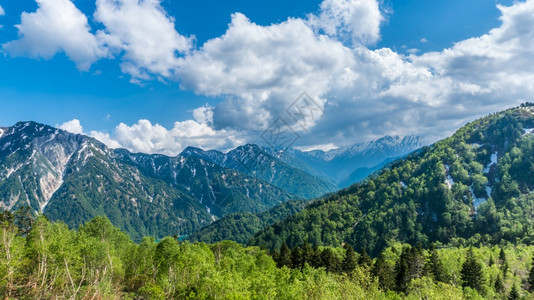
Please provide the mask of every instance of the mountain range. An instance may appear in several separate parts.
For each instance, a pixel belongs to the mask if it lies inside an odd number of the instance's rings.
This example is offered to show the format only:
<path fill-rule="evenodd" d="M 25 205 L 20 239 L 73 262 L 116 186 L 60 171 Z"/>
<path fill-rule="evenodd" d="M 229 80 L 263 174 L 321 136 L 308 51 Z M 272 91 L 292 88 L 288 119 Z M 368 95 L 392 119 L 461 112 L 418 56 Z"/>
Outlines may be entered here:
<path fill-rule="evenodd" d="M 342 158 L 353 159 L 360 158 L 351 150 L 321 156 L 317 151 L 311 154 L 294 149 L 282 153 L 250 144 L 238 147 L 227 153 L 188 148 L 176 157 L 154 154 L 132 153 L 124 149 L 111 149 L 95 139 L 34 122 L 19 122 L 13 126 L 0 128 L 0 207 L 12 211 L 26 205 L 54 220 L 62 220 L 73 228 L 98 215 L 105 215 L 116 225 L 138 240 L 143 236 L 149 235 L 160 237 L 171 234 L 187 235 L 225 216 L 236 213 L 260 213 L 292 199 L 313 199 L 338 189 L 332 173 L 322 171 L 322 165 Z M 389 159 L 400 153 L 384 151 L 377 157 L 376 161 Z M 282 218 L 283 214 L 273 214 Z"/>
<path fill-rule="evenodd" d="M 395 161 L 361 182 L 312 202 L 299 212 L 264 228 L 249 240 L 249 244 L 262 246 L 271 249 L 279 249 L 284 243 L 290 247 L 300 246 L 306 241 L 313 245 L 340 246 L 344 243 L 349 243 L 356 249 L 364 249 L 375 255 L 392 243 L 400 242 L 427 247 L 431 244 L 459 246 L 486 244 L 497 244 L 506 242 L 531 244 L 534 240 L 534 158 L 534 104 L 526 104 L 520 107 L 493 114 L 470 123 L 461 128 L 452 136 Z"/>

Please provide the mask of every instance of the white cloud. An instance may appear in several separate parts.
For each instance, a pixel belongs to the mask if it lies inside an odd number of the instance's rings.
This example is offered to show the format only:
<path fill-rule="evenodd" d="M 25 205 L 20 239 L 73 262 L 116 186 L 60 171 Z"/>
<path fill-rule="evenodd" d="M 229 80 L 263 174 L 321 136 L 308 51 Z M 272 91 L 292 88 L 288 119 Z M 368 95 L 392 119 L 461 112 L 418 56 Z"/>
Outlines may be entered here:
<path fill-rule="evenodd" d="M 0 16 L 6 15 L 5 14 L 5 12 L 2 6 L 0 4 Z"/>
<path fill-rule="evenodd" d="M 60 125 L 56 126 L 57 127 L 63 130 L 76 134 L 83 134 L 83 128 L 79 120 L 77 119 L 73 119 L 73 120 L 65 122 Z"/>
<path fill-rule="evenodd" d="M 77 66 L 81 70 L 88 70 L 93 62 L 103 57 L 107 56 L 107 51 L 100 46 L 95 36 L 90 31 L 86 16 L 69 0 L 36 0 L 38 7 L 36 12 L 30 13 L 24 12 L 21 16 L 21 24 L 16 26 L 18 28 L 20 39 L 3 44 L 3 49 L 13 56 L 27 56 L 33 58 L 40 58 L 49 59 L 62 50 Z"/>
<path fill-rule="evenodd" d="M 456 43 L 453 47 L 442 51 L 404 57 L 386 49 L 373 50 L 362 49 L 357 57 L 360 74 L 365 76 L 366 80 L 354 80 L 354 88 L 333 90 L 326 96 L 330 99 L 339 99 L 327 107 L 325 116 L 301 142 L 310 144 L 318 140 L 343 144 L 357 137 L 371 138 L 386 134 L 417 134 L 436 139 L 451 134 L 454 130 L 475 118 L 516 105 L 532 98 L 534 91 L 534 2 L 530 0 L 525 2 L 518 2 L 509 7 L 498 6 L 502 13 L 502 25 L 492 30 L 488 34 Z"/>
<path fill-rule="evenodd" d="M 380 38 L 380 26 L 385 20 L 380 8 L 377 0 L 324 0 L 320 6 L 320 13 L 317 15 L 309 15 L 309 22 L 312 27 L 322 31 L 328 35 L 338 37 L 342 40 L 351 42 L 353 44 L 375 44 Z"/>
<path fill-rule="evenodd" d="M 92 137 L 107 145 L 108 147 L 113 148 L 123 148 L 123 146 L 118 142 L 112 138 L 110 134 L 102 132 L 95 131 L 91 131 L 88 135 Z"/>
<path fill-rule="evenodd" d="M 245 142 L 246 141 L 235 132 L 223 130 L 218 132 L 205 124 L 189 120 L 181 122 L 175 122 L 173 128 L 168 129 L 158 124 L 153 124 L 147 120 L 140 120 L 131 126 L 121 123 L 116 128 L 112 140 L 107 136 L 108 141 L 100 140 L 110 145 L 110 140 L 133 152 L 152 153 L 159 153 L 174 156 L 180 153 L 185 147 L 190 146 L 201 147 L 207 149 L 216 149 L 227 150 Z M 93 135 L 96 139 L 98 136 Z"/>
<path fill-rule="evenodd" d="M 97 34 L 100 40 L 116 53 L 123 53 L 121 67 L 123 72 L 131 75 L 134 80 L 150 79 L 151 75 L 156 75 L 164 77 L 171 77 L 178 63 L 178 54 L 187 52 L 192 46 L 192 40 L 179 34 L 174 27 L 174 21 L 164 10 L 160 4 L 160 0 L 96 0 L 96 6 L 95 19 L 105 25 L 105 29 Z"/>
<path fill-rule="evenodd" d="M 56 127 L 75 134 L 85 134 L 98 140 L 111 148 L 124 148 L 130 151 L 135 152 L 147 153 L 151 154 L 156 153 L 172 156 L 178 155 L 185 147 L 192 146 L 207 149 L 218 149 L 224 151 L 229 150 L 239 145 L 246 143 L 247 139 L 245 135 L 236 131 L 222 130 L 217 131 L 202 121 L 198 121 L 188 120 L 180 122 L 175 122 L 173 128 L 168 129 L 158 124 L 152 124 L 149 120 L 142 119 L 130 126 L 122 123 L 117 126 L 112 134 L 96 131 L 91 131 L 87 134 L 84 132 L 83 127 L 78 119 L 74 119 L 55 126 Z M 195 110 L 196 116 L 205 121 L 205 116 L 209 116 L 209 106 L 203 106 L 202 108 Z"/>
<path fill-rule="evenodd" d="M 194 120 L 176 122 L 171 130 L 143 119 L 132 125 L 120 124 L 112 134 L 93 132 L 89 133 L 114 147 L 123 146 L 133 151 L 176 155 L 184 146 L 224 149 L 237 145 L 269 126 L 305 90 L 326 110 L 308 129 L 300 131 L 299 146 L 330 147 L 378 137 L 387 134 L 417 134 L 433 138 L 443 137 L 473 118 L 531 100 L 534 88 L 534 0 L 514 3 L 511 7 L 500 6 L 502 25 L 481 36 L 458 42 L 453 47 L 437 52 L 421 53 L 414 50 L 409 57 L 387 48 L 373 50 L 365 47 L 380 40 L 380 27 L 385 19 L 376 0 L 324 0 L 317 14 L 265 26 L 257 25 L 242 14 L 234 14 L 225 35 L 206 41 L 200 48 L 192 49 L 192 40 L 179 34 L 174 27 L 174 21 L 162 8 L 159 0 L 98 0 L 95 20 L 103 24 L 105 28 L 96 35 L 122 62 L 122 69 L 136 80 L 146 80 L 154 77 L 180 81 L 181 87 L 202 95 L 221 97 L 222 101 L 213 107 L 206 105 L 193 111 Z M 6 44 L 3 48 L 30 49 L 34 57 L 50 57 L 59 50 L 67 52 L 70 31 L 56 28 L 60 22 L 51 7 L 63 2 L 61 14 L 76 16 L 78 30 L 87 36 L 81 40 L 95 40 L 88 27 L 86 18 L 68 0 L 39 0 L 38 12 L 23 15 L 20 40 Z M 35 24 L 53 18 L 50 33 Z M 86 59 L 88 64 L 106 53 L 94 42 L 100 53 Z M 36 44 L 42 36 L 44 47 L 22 47 Z"/>
<path fill-rule="evenodd" d="M 322 96 L 333 86 L 331 78 L 339 79 L 350 75 L 347 67 L 353 65 L 353 56 L 350 49 L 344 47 L 341 43 L 326 36 L 318 35 L 301 19 L 290 19 L 282 23 L 269 26 L 261 26 L 253 23 L 242 14 L 237 13 L 232 16 L 232 21 L 226 33 L 221 37 L 207 41 L 202 47 L 183 58 L 177 71 L 182 87 L 209 96 L 223 96 L 227 99 L 213 109 L 213 120 L 216 128 L 233 128 L 253 130 L 264 130 L 273 119 L 282 114 L 286 108 L 305 90 L 322 106 L 326 102 Z M 333 85 L 343 85 L 342 80 Z"/>

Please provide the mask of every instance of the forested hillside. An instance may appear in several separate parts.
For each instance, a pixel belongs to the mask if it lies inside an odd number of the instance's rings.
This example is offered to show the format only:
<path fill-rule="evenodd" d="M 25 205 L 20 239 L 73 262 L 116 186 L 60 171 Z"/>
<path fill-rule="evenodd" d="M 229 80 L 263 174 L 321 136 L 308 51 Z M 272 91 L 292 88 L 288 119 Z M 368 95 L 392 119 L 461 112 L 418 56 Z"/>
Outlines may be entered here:
<path fill-rule="evenodd" d="M 255 213 L 236 213 L 228 215 L 208 225 L 193 233 L 188 240 L 209 243 L 213 243 L 228 240 L 234 241 L 245 245 L 255 233 L 269 225 L 286 218 L 297 213 L 305 207 L 307 201 L 303 200 L 290 200 L 276 206 L 266 211 Z"/>
<path fill-rule="evenodd" d="M 521 107 L 494 114 L 468 124 L 460 129 L 452 136 L 390 165 L 368 180 L 312 203 L 299 213 L 264 229 L 252 239 L 251 244 L 278 250 L 285 242 L 289 247 L 300 246 L 306 241 L 313 245 L 341 246 L 343 242 L 349 243 L 356 249 L 366 249 L 375 256 L 390 244 L 398 241 L 426 247 L 433 243 L 456 246 L 471 244 L 495 244 L 503 241 L 532 243 L 534 236 L 534 196 L 531 192 L 534 188 L 534 108 L 530 103 Z"/>
<path fill-rule="evenodd" d="M 312 247 L 308 244 L 291 249 L 284 245 L 280 250 L 270 253 L 257 247 L 245 247 L 229 241 L 213 244 L 179 242 L 172 236 L 157 241 L 150 237 L 144 238 L 140 244 L 133 243 L 128 237 L 105 218 L 98 217 L 84 224 L 77 230 L 71 230 L 62 222 L 49 222 L 43 215 L 34 219 L 28 210 L 19 211 L 14 215 L 8 212 L 0 212 L 0 292 L 8 299 L 269 299 L 480 299 L 516 299 L 533 296 L 529 293 L 534 290 L 533 246 L 509 245 L 501 247 L 455 248 L 426 250 L 397 243 L 384 250 L 375 260 L 363 253 L 357 253 L 347 244 L 342 248 Z"/>

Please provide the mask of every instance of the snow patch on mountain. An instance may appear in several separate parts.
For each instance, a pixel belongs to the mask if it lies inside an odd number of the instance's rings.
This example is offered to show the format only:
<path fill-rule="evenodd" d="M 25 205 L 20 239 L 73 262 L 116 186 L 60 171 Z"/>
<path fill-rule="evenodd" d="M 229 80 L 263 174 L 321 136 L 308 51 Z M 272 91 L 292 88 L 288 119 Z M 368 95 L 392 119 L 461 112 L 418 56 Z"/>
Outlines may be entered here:
<path fill-rule="evenodd" d="M 453 178 L 450 176 L 449 172 L 450 166 L 446 164 L 445 163 L 445 167 L 446 177 L 445 182 L 448 187 L 449 190 L 452 189 L 454 182 Z"/>
<path fill-rule="evenodd" d="M 470 188 L 470 192 L 473 198 L 473 206 L 477 212 L 478 207 L 482 204 L 486 202 L 488 200 L 485 198 L 477 198 L 473 189 L 473 185 L 471 185 Z"/>
<path fill-rule="evenodd" d="M 491 155 L 490 159 L 490 163 L 487 164 L 483 171 L 485 174 L 489 173 L 490 171 L 491 166 L 496 165 L 498 162 L 498 154 L 499 153 L 495 152 Z"/>

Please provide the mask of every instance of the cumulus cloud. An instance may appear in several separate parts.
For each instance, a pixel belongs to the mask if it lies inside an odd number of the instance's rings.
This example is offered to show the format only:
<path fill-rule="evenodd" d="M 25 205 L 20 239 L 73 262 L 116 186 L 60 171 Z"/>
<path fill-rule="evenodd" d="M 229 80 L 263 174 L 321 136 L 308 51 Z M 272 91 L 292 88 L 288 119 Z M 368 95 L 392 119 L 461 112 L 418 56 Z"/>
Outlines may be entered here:
<path fill-rule="evenodd" d="M 100 132 L 96 131 L 91 131 L 88 135 L 92 137 L 107 145 L 108 147 L 113 148 L 124 148 L 120 143 L 113 139 L 109 133 Z"/>
<path fill-rule="evenodd" d="M 38 7 L 36 11 L 32 13 L 23 12 L 21 16 L 21 24 L 17 25 L 20 38 L 17 40 L 9 42 L 3 45 L 3 49 L 12 56 L 27 56 L 33 58 L 40 58 L 49 59 L 59 52 L 63 52 L 74 62 L 80 70 L 88 70 L 93 62 L 103 57 L 107 56 L 107 51 L 100 46 L 96 38 L 90 31 L 86 16 L 69 0 L 36 0 Z"/>
<path fill-rule="evenodd" d="M 122 146 L 134 151 L 175 155 L 188 145 L 220 149 L 229 148 L 240 143 L 253 141 L 251 137 L 262 132 L 279 117 L 287 115 L 287 108 L 306 90 L 321 111 L 306 128 L 296 127 L 298 121 L 286 119 L 298 131 L 300 138 L 296 145 L 317 147 L 347 144 L 390 134 L 415 134 L 437 139 L 446 135 L 473 118 L 531 100 L 534 89 L 534 0 L 516 2 L 509 7 L 499 6 L 502 24 L 484 35 L 457 42 L 454 46 L 442 51 L 423 53 L 413 50 L 411 54 L 404 55 L 387 48 L 373 49 L 368 48 L 380 39 L 380 27 L 386 19 L 377 0 L 323 0 L 318 13 L 265 26 L 258 25 L 239 12 L 234 15 L 224 35 L 207 41 L 200 48 L 194 48 L 192 39 L 180 35 L 174 27 L 174 21 L 162 8 L 159 0 L 98 0 L 95 20 L 105 27 L 92 37 L 85 21 L 80 23 L 90 38 L 122 60 L 122 70 L 136 80 L 147 80 L 155 77 L 179 81 L 181 87 L 202 95 L 220 97 L 221 101 L 212 107 L 207 105 L 193 111 L 194 120 L 177 122 L 169 129 L 143 119 L 131 125 L 120 124 L 111 135 L 94 132 L 90 134 L 111 145 Z M 4 46 L 21 44 L 35 26 L 29 20 L 47 19 L 53 13 L 44 6 L 62 2 L 76 12 L 74 5 L 68 0 L 39 0 L 40 5 L 37 13 L 24 15 L 20 27 L 21 39 Z M 69 47 L 54 47 L 49 51 L 48 45 L 64 44 L 65 37 L 47 37 L 53 40 L 33 50 L 41 57 Z"/>
<path fill-rule="evenodd" d="M 223 36 L 208 41 L 199 49 L 182 59 L 177 72 L 181 80 L 182 88 L 194 90 L 198 93 L 210 96 L 222 96 L 226 99 L 213 109 L 213 120 L 216 128 L 227 128 L 257 130 L 265 129 L 273 119 L 284 113 L 285 109 L 305 90 L 314 97 L 321 107 L 326 101 L 322 97 L 332 86 L 331 78 L 342 78 L 351 74 L 346 68 L 354 63 L 351 51 L 336 40 L 317 34 L 301 19 L 290 19 L 282 23 L 269 26 L 261 26 L 253 23 L 241 13 L 233 14 L 228 30 Z M 335 84 L 343 85 L 343 80 Z"/>
<path fill-rule="evenodd" d="M 69 121 L 62 123 L 63 124 L 56 126 L 63 130 L 76 134 L 83 134 L 83 128 L 79 120 L 78 119 L 74 119 Z"/>
<path fill-rule="evenodd" d="M 123 53 L 121 67 L 123 72 L 131 75 L 135 80 L 144 79 L 149 79 L 151 75 L 170 77 L 178 63 L 178 54 L 185 54 L 192 46 L 192 39 L 184 37 L 177 32 L 174 26 L 174 21 L 164 10 L 160 4 L 160 0 L 96 0 L 96 6 L 95 19 L 106 27 L 103 31 L 99 31 L 98 36 L 115 54 Z"/>
<path fill-rule="evenodd" d="M 375 44 L 380 38 L 380 27 L 385 19 L 380 9 L 378 1 L 374 0 L 324 0 L 320 6 L 320 13 L 317 15 L 311 14 L 308 16 L 310 25 L 314 28 L 323 32 L 330 36 L 334 36 L 340 38 L 353 44 Z"/>
<path fill-rule="evenodd" d="M 197 122 L 192 120 L 188 120 L 181 122 L 175 122 L 173 128 L 168 129 L 158 124 L 153 124 L 149 121 L 143 119 L 129 126 L 121 122 L 115 129 L 113 136 L 105 134 L 94 132 L 91 135 L 113 148 L 123 147 L 133 152 L 152 153 L 158 153 L 173 156 L 178 155 L 182 150 L 188 146 L 193 146 L 208 149 L 216 149 L 227 150 L 246 142 L 239 133 L 225 130 L 217 131 L 206 124 Z"/>
<path fill-rule="evenodd" d="M 85 133 L 79 120 L 75 119 L 65 122 L 60 125 L 56 125 L 56 127 L 75 134 L 84 134 L 94 138 L 105 144 L 111 148 L 124 148 L 130 151 L 153 154 L 156 153 L 172 156 L 177 156 L 185 147 L 192 146 L 207 149 L 217 149 L 225 151 L 246 143 L 248 138 L 242 133 L 236 131 L 222 130 L 215 130 L 204 122 L 209 114 L 209 106 L 205 106 L 200 109 L 195 110 L 198 121 L 190 120 L 179 122 L 175 122 L 173 127 L 168 129 L 158 124 L 153 124 L 146 119 L 142 119 L 131 125 L 120 123 L 114 130 L 112 134 L 98 131 L 92 131 Z"/>
<path fill-rule="evenodd" d="M 513 106 L 530 99 L 534 93 L 534 11 L 534 1 L 518 2 L 509 7 L 500 6 L 502 25 L 481 36 L 458 42 L 452 47 L 439 52 L 433 52 L 405 57 L 387 49 L 370 50 L 360 48 L 357 60 L 360 70 L 364 70 L 365 80 L 354 79 L 354 88 L 334 90 L 326 96 L 330 99 L 339 99 L 326 108 L 325 116 L 301 142 L 305 144 L 318 140 L 345 143 L 358 136 L 371 138 L 386 134 L 416 134 L 438 139 L 450 134 L 456 129 L 477 117 Z"/>

